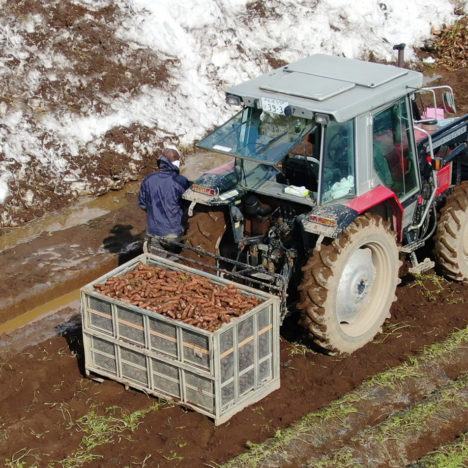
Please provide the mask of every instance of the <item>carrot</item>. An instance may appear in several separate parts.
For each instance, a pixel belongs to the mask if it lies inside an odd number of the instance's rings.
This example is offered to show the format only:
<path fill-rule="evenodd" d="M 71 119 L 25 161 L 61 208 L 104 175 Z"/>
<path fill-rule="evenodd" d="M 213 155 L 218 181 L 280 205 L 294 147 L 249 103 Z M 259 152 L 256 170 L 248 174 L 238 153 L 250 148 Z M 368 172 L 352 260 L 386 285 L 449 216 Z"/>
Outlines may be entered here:
<path fill-rule="evenodd" d="M 216 284 L 209 279 L 200 275 L 173 270 L 169 270 L 160 266 L 151 266 L 140 263 L 135 269 L 119 276 L 106 278 L 105 283 L 95 283 L 94 288 L 101 293 L 184 322 L 211 331 L 215 330 L 232 319 L 243 314 L 260 303 L 260 299 L 254 296 L 246 296 L 232 283 L 226 285 Z"/>

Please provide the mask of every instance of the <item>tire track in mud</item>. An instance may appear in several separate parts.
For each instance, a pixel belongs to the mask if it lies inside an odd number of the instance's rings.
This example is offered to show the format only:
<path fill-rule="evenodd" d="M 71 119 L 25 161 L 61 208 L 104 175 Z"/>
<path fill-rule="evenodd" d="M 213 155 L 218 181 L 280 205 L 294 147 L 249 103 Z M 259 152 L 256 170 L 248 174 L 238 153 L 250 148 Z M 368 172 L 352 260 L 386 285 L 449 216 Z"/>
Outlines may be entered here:
<path fill-rule="evenodd" d="M 464 373 L 459 379 L 452 381 L 427 397 L 408 408 L 391 415 L 383 422 L 375 426 L 361 430 L 357 435 L 351 438 L 347 445 L 321 457 L 311 457 L 302 466 L 311 468 L 320 466 L 333 468 L 339 466 L 366 467 L 392 467 L 397 468 L 405 466 L 423 456 L 431 440 L 435 428 L 438 432 L 443 431 L 449 440 L 457 436 L 460 430 L 466 430 L 468 418 L 468 373 Z"/>
<path fill-rule="evenodd" d="M 417 357 L 373 377 L 356 389 L 317 412 L 307 415 L 287 429 L 276 433 L 274 437 L 261 444 L 252 445 L 249 451 L 227 462 L 222 468 L 245 467 L 271 468 L 290 466 L 319 467 L 374 466 L 399 467 L 416 462 L 418 458 L 437 447 L 431 447 L 431 434 L 440 427 L 444 428 L 447 444 L 468 429 L 468 330 L 464 329 L 453 334 L 446 340 L 428 347 Z M 427 415 L 426 419 L 420 419 L 420 426 L 408 425 L 409 430 L 392 436 L 383 437 L 387 428 L 402 427 L 418 414 Z"/>
<path fill-rule="evenodd" d="M 468 432 L 465 432 L 453 441 L 438 448 L 438 450 L 430 452 L 413 464 L 407 466 L 409 468 L 438 468 L 446 466 L 463 466 L 468 458 Z"/>

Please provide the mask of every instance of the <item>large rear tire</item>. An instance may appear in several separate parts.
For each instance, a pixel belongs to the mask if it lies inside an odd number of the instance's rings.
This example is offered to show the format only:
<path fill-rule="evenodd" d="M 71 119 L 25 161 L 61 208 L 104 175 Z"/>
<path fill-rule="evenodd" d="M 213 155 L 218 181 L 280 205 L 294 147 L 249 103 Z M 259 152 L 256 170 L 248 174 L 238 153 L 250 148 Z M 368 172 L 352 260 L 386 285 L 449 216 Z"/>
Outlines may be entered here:
<path fill-rule="evenodd" d="M 435 252 L 436 260 L 443 270 L 446 276 L 454 280 L 468 282 L 468 181 L 464 181 L 458 186 L 453 191 L 448 197 L 445 206 L 441 209 L 439 222 L 435 239 Z"/>
<path fill-rule="evenodd" d="M 301 323 L 322 348 L 339 353 L 350 353 L 370 342 L 381 329 L 385 319 L 389 317 L 391 305 L 396 298 L 395 291 L 400 280 L 398 275 L 400 264 L 395 234 L 381 217 L 368 214 L 359 217 L 336 239 L 329 244 L 313 250 L 311 257 L 303 268 L 303 278 L 300 288 L 301 300 L 299 307 L 302 313 Z"/>

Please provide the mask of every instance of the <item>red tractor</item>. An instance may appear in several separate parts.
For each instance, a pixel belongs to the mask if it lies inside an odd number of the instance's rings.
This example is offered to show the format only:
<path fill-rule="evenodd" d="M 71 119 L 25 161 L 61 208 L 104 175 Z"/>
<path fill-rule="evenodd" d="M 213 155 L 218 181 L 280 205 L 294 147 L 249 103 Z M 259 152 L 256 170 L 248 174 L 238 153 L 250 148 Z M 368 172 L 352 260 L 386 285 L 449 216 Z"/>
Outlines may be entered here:
<path fill-rule="evenodd" d="M 447 276 L 457 281 L 468 281 L 468 115 L 456 118 L 453 93 L 450 87 L 425 88 L 421 74 L 404 68 L 318 54 L 280 68 L 227 90 L 226 100 L 240 108 L 238 113 L 198 143 L 199 148 L 223 157 L 223 164 L 196 179 L 183 197 L 190 203 L 189 227 L 185 239 L 185 252 L 190 249 L 199 261 L 208 258 L 218 271 L 255 287 L 268 289 L 283 298 L 283 316 L 294 308 L 300 310 L 302 324 L 321 347 L 329 351 L 350 353 L 373 339 L 389 316 L 399 278 L 401 259 L 408 256 L 412 273 L 420 273 L 435 265 L 432 260 L 417 257 L 431 237 L 435 243 L 435 260 Z"/>

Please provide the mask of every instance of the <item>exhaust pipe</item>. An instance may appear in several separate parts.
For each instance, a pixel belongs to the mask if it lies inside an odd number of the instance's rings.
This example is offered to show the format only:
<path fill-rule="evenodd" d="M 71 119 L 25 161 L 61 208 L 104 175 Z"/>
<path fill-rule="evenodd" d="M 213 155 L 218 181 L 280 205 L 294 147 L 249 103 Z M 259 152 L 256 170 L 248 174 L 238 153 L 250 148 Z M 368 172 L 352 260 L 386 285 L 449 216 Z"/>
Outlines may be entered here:
<path fill-rule="evenodd" d="M 404 66 L 404 49 L 406 45 L 407 44 L 401 43 L 393 46 L 393 50 L 398 50 L 398 53 L 397 66 L 403 68 Z"/>

